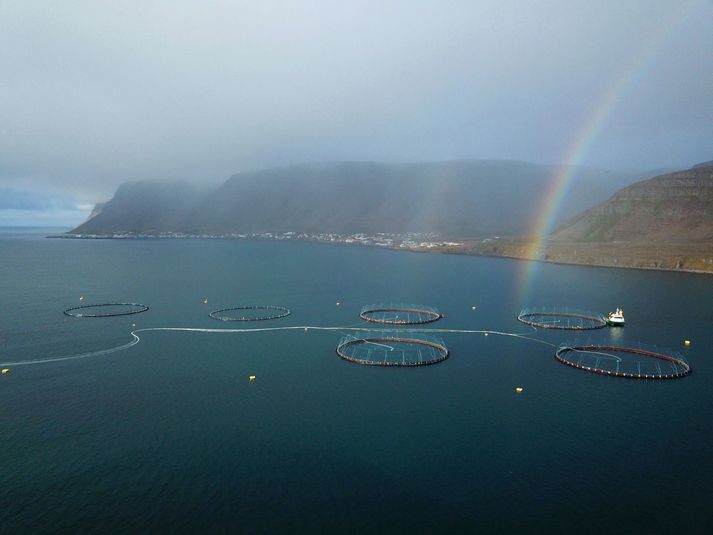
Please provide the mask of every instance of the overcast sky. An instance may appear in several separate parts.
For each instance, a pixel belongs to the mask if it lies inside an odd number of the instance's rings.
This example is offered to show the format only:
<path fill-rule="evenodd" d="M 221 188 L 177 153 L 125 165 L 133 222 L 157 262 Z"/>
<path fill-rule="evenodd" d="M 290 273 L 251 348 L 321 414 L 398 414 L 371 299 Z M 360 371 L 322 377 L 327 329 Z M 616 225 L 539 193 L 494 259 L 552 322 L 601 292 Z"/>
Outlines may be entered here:
<path fill-rule="evenodd" d="M 238 171 L 302 161 L 349 160 L 419 161 L 464 158 L 506 158 L 548 163 L 567 161 L 571 148 L 589 124 L 599 127 L 575 163 L 630 170 L 678 167 L 713 158 L 713 1 L 599 0 L 421 2 L 414 0 L 280 2 L 266 1 L 145 1 L 137 2 L 0 0 L 0 189 L 33 191 L 84 204 L 110 197 L 117 185 L 126 180 L 153 178 L 217 182 Z"/>

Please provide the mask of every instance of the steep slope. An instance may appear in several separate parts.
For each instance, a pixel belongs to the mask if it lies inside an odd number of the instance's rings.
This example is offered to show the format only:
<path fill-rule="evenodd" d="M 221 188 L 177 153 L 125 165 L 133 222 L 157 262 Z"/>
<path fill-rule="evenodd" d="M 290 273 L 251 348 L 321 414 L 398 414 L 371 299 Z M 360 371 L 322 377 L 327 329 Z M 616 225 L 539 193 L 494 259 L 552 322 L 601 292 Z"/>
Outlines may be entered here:
<path fill-rule="evenodd" d="M 124 231 L 141 232 L 174 231 L 193 207 L 205 197 L 206 191 L 185 182 L 142 181 L 123 183 L 109 202 L 97 204 L 88 220 L 70 232 L 75 233 L 106 233 Z"/>
<path fill-rule="evenodd" d="M 98 214 L 71 232 L 75 233 L 150 232 L 163 231 L 237 233 L 285 231 L 350 233 L 357 232 L 432 232 L 455 237 L 473 237 L 495 235 L 515 235 L 526 232 L 548 189 L 548 184 L 559 171 L 559 167 L 512 161 L 456 161 L 418 164 L 393 164 L 350 162 L 302 165 L 237 174 L 212 192 L 205 192 L 185 184 L 168 184 L 145 182 L 124 184 Z M 606 198 L 630 178 L 625 175 L 587 168 L 575 168 L 573 186 L 565 203 L 567 210 L 562 216 L 568 217 Z"/>
<path fill-rule="evenodd" d="M 556 241 L 589 242 L 680 243 L 713 242 L 713 166 L 700 165 L 687 170 L 662 175 L 636 183 L 619 191 L 607 201 L 586 211 L 568 222 L 551 237 Z"/>

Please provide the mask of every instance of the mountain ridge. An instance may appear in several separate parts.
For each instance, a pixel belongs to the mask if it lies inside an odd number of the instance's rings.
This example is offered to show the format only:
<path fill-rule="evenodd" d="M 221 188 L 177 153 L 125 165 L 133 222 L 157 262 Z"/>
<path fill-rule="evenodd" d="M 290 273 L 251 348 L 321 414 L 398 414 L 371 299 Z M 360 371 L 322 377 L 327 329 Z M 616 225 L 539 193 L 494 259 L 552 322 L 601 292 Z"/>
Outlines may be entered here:
<path fill-rule="evenodd" d="M 527 232 L 545 198 L 551 181 L 563 170 L 561 166 L 506 160 L 457 160 L 444 162 L 409 163 L 351 162 L 306 163 L 235 174 L 214 189 L 201 189 L 186 183 L 135 182 L 123 184 L 99 212 L 71 233 L 152 232 L 225 233 L 275 232 L 291 231 L 348 233 L 353 232 L 431 232 L 454 237 L 473 237 L 495 235 L 518 235 Z M 634 175 L 583 167 L 568 169 L 575 176 L 562 216 L 569 217 L 614 193 L 620 185 L 635 180 Z"/>

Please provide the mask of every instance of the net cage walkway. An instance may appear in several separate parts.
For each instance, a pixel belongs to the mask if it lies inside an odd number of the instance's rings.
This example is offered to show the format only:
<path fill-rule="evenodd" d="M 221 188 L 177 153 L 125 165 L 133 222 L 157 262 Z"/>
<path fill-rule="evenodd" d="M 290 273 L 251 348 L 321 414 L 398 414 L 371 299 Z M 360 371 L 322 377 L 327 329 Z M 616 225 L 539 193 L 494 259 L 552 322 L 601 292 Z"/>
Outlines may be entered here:
<path fill-rule="evenodd" d="M 361 309 L 360 316 L 363 320 L 375 323 L 397 325 L 414 325 L 430 323 L 437 321 L 443 317 L 443 316 L 437 308 L 425 305 L 395 303 L 366 305 Z"/>
<path fill-rule="evenodd" d="M 73 317 L 81 318 L 92 317 L 90 318 L 123 316 L 137 314 L 148 311 L 149 307 L 146 305 L 138 303 L 102 303 L 98 304 L 94 304 L 82 305 L 68 308 L 63 311 L 65 315 Z M 128 309 L 115 311 L 111 311 L 111 307 L 133 307 L 133 309 Z M 83 312 L 88 309 L 109 310 L 105 312 Z"/>
<path fill-rule="evenodd" d="M 674 350 L 648 345 L 639 344 L 624 346 L 594 344 L 589 342 L 585 343 L 581 341 L 564 342 L 559 345 L 555 353 L 555 358 L 562 363 L 575 368 L 604 375 L 638 379 L 671 379 L 683 377 L 691 373 L 691 368 L 684 356 Z"/>
<path fill-rule="evenodd" d="M 291 314 L 290 309 L 286 307 L 273 305 L 244 305 L 214 310 L 208 314 L 213 319 L 226 322 L 257 321 L 263 321 L 277 319 L 285 317 Z M 232 312 L 236 314 L 227 314 Z"/>
<path fill-rule="evenodd" d="M 606 326 L 607 322 L 605 318 L 602 314 L 592 311 L 563 307 L 549 306 L 547 307 L 533 307 L 523 308 L 520 312 L 517 319 L 523 323 L 536 327 L 547 329 L 574 330 L 589 330 L 602 328 Z"/>
<path fill-rule="evenodd" d="M 336 353 L 340 358 L 356 364 L 378 366 L 394 366 L 409 367 L 431 365 L 442 361 L 448 358 L 449 352 L 443 340 L 437 337 L 423 334 L 405 332 L 399 333 L 375 332 L 373 333 L 364 333 L 364 336 L 346 335 L 342 337 L 336 349 Z"/>

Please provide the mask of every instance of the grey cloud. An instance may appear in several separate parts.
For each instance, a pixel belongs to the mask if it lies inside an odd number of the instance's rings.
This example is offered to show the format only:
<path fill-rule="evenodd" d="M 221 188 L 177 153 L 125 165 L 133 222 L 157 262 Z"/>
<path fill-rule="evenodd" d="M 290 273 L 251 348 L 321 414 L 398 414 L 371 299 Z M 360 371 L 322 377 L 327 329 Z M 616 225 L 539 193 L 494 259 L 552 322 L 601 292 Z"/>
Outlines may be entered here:
<path fill-rule="evenodd" d="M 18 190 L 0 187 L 0 210 L 27 210 L 31 211 L 50 210 L 78 210 L 77 203 L 70 199 L 60 197 L 56 197 L 35 192 Z"/>
<path fill-rule="evenodd" d="M 52 3 L 27 0 L 0 4 L 0 185 L 22 189 L 68 191 L 82 201 L 106 199 L 122 180 L 182 178 L 213 183 L 237 171 L 301 161 L 350 159 L 409 161 L 461 158 L 511 158 L 542 162 L 560 162 L 602 98 L 623 76 L 631 78 L 584 155 L 585 164 L 631 169 L 682 166 L 712 157 L 713 33 L 708 30 L 713 8 L 710 2 L 589 1 L 385 2 L 192 2 L 180 1 Z"/>

